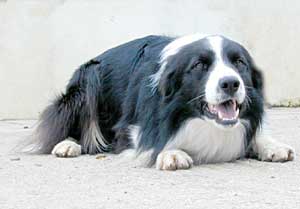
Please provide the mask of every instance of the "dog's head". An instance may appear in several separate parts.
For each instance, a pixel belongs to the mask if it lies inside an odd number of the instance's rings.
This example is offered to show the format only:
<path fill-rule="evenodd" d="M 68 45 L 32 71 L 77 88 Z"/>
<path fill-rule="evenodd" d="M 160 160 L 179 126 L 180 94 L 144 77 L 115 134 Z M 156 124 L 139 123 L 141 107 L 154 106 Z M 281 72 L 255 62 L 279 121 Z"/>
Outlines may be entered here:
<path fill-rule="evenodd" d="M 232 127 L 239 123 L 241 118 L 244 118 L 256 109 L 262 109 L 262 96 L 263 80 L 260 71 L 255 67 L 252 59 L 246 49 L 239 44 L 222 36 L 212 36 L 200 37 L 195 35 L 176 39 L 164 48 L 161 55 L 161 65 L 159 71 L 153 75 L 152 80 L 155 87 L 156 83 L 163 97 L 166 102 L 176 99 L 181 101 L 192 110 L 194 116 L 199 117 L 211 121 L 218 126 L 227 127 Z"/>

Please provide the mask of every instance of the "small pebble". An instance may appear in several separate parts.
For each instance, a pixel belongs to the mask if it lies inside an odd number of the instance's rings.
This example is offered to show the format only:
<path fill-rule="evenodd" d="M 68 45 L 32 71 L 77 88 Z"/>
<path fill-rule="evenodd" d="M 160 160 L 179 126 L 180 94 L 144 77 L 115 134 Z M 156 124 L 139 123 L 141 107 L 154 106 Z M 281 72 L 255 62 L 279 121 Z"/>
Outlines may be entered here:
<path fill-rule="evenodd" d="M 13 157 L 9 159 L 12 161 L 19 161 L 20 159 L 20 157 Z"/>
<path fill-rule="evenodd" d="M 30 128 L 27 126 L 22 127 L 25 129 L 26 129 Z"/>
<path fill-rule="evenodd" d="M 99 154 L 101 155 L 97 155 L 96 158 L 97 159 L 103 159 L 107 157 L 103 154 Z"/>

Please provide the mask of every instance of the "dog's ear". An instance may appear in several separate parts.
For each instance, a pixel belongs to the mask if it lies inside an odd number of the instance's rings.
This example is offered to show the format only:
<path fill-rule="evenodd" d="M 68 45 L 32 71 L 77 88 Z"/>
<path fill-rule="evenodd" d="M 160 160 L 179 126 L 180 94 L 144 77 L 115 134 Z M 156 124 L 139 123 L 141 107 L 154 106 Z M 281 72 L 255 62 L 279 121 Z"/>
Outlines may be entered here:
<path fill-rule="evenodd" d="M 167 69 L 166 68 L 166 72 L 164 72 L 160 80 L 159 85 L 159 89 L 161 93 L 165 100 L 170 100 L 175 94 L 179 89 L 181 85 L 182 78 L 182 73 L 175 70 Z"/>
<path fill-rule="evenodd" d="M 262 70 L 259 70 L 253 63 L 252 68 L 252 76 L 251 74 L 252 79 L 253 87 L 258 90 L 261 94 L 262 95 L 263 95 L 264 81 L 263 75 L 261 71 Z"/>

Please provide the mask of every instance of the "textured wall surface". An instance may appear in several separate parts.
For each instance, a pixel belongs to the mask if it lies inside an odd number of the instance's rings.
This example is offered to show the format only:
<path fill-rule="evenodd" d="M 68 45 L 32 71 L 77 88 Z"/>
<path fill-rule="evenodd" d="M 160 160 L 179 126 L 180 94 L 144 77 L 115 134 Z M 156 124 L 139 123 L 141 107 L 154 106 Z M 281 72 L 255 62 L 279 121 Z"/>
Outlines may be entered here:
<path fill-rule="evenodd" d="M 0 118 L 36 118 L 40 112 L 53 97 L 61 92 L 74 71 L 79 65 L 109 48 L 135 38 L 151 34 L 181 35 L 197 32 L 215 34 L 222 34 L 240 42 L 246 46 L 266 76 L 266 93 L 268 101 L 273 104 L 278 104 L 284 100 L 295 101 L 300 98 L 300 72 L 299 68 L 300 60 L 299 56 L 300 46 L 299 36 L 300 32 L 300 2 L 296 0 L 263 0 L 226 0 L 154 0 L 150 1 L 142 0 L 128 0 L 118 1 L 104 0 L 98 1 L 92 0 L 0 0 L 0 89 L 1 93 L 0 112 Z"/>

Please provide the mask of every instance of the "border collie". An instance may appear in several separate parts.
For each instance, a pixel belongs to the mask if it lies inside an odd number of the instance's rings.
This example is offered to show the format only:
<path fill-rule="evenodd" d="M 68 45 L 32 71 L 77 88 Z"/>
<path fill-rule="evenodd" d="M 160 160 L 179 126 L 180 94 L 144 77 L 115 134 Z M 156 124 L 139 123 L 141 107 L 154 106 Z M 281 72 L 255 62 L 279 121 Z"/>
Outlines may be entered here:
<path fill-rule="evenodd" d="M 176 38 L 164 36 L 149 36 L 134 40 L 109 50 L 79 67 L 74 74 L 66 88 L 66 92 L 57 97 L 41 115 L 40 121 L 34 136 L 36 140 L 37 150 L 41 153 L 51 153 L 58 157 L 74 157 L 83 154 L 93 154 L 105 152 L 119 153 L 124 150 L 129 149 L 133 150 L 137 158 L 143 159 L 143 165 L 148 166 L 155 165 L 157 169 L 166 170 L 187 169 L 194 165 L 206 163 L 213 163 L 233 161 L 245 157 L 254 157 L 264 161 L 280 162 L 294 160 L 294 150 L 289 146 L 275 141 L 260 128 L 264 112 L 263 85 L 263 78 L 246 49 L 239 44 L 223 36 L 215 35 L 206 36 L 195 34 Z"/>

